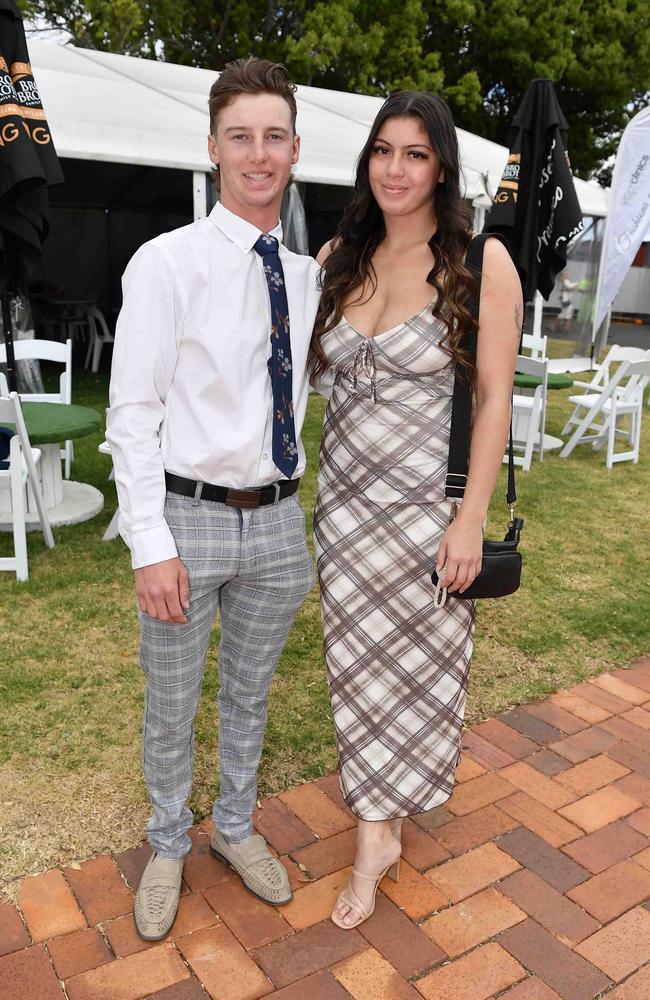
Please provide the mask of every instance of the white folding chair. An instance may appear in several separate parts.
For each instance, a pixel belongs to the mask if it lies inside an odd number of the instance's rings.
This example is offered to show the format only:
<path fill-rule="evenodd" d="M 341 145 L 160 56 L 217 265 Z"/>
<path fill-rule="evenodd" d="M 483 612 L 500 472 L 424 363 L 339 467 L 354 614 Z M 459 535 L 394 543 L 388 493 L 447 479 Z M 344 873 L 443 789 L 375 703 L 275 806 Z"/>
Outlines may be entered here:
<path fill-rule="evenodd" d="M 119 536 L 119 506 L 115 511 L 109 524 L 102 538 L 103 541 L 109 541 Z M 110 444 L 105 439 L 98 447 L 98 451 L 102 454 L 111 456 Z M 114 472 L 112 467 L 108 479 L 110 480 L 114 479 Z"/>
<path fill-rule="evenodd" d="M 606 465 L 610 470 L 614 463 L 625 461 L 638 462 L 644 391 L 650 383 L 650 351 L 645 351 L 643 360 L 622 362 L 612 377 L 596 392 L 587 393 L 584 397 L 580 397 L 583 415 L 570 438 L 559 453 L 559 458 L 567 458 L 577 444 L 591 443 L 595 450 L 607 444 Z M 615 452 L 616 437 L 625 439 L 630 446 L 626 451 Z M 630 422 L 627 429 L 620 426 L 618 420 L 626 416 Z"/>
<path fill-rule="evenodd" d="M 538 449 L 542 460 L 548 373 L 547 361 L 537 360 L 519 354 L 516 361 L 516 373 L 534 376 L 542 381 L 529 395 L 519 392 L 513 393 L 512 412 L 513 443 L 516 452 L 522 452 L 522 454 L 515 454 L 514 461 L 526 471 L 530 470 L 534 450 Z M 507 463 L 507 453 L 502 460 Z"/>
<path fill-rule="evenodd" d="M 12 423 L 17 430 L 10 442 L 9 469 L 0 469 L 0 490 L 9 488 L 14 542 L 14 556 L 0 558 L 0 570 L 10 570 L 15 572 L 17 580 L 24 581 L 28 579 L 28 566 L 25 515 L 27 489 L 31 490 L 36 502 L 41 528 L 48 548 L 54 547 L 54 541 L 46 510 L 37 469 L 40 459 L 40 450 L 31 448 L 18 395 L 12 392 L 8 398 L 0 397 L 0 424 Z"/>
<path fill-rule="evenodd" d="M 114 344 L 114 338 L 108 328 L 105 318 L 99 309 L 95 306 L 89 306 L 86 311 L 86 317 L 90 333 L 87 353 L 84 366 L 87 370 L 92 358 L 92 372 L 97 373 L 99 369 L 100 358 L 102 349 L 105 344 Z"/>
<path fill-rule="evenodd" d="M 600 393 L 604 391 L 616 372 L 615 366 L 625 363 L 645 360 L 647 353 L 646 349 L 631 347 L 622 347 L 618 345 L 612 345 L 602 363 L 598 365 L 590 382 L 574 381 L 574 387 L 584 389 L 583 393 L 570 396 L 569 401 L 573 404 L 574 408 L 562 431 L 562 436 L 569 433 L 572 427 L 580 425 L 586 413 L 592 409 Z M 607 423 L 606 414 L 601 414 L 601 422 L 594 424 L 594 431 L 598 426 L 603 432 Z M 623 390 L 622 386 L 618 389 L 619 395 Z"/>
<path fill-rule="evenodd" d="M 521 351 L 523 356 L 527 355 L 535 360 L 545 360 L 547 356 L 547 335 L 536 336 L 533 334 L 524 334 L 522 336 Z"/>
<path fill-rule="evenodd" d="M 64 366 L 59 378 L 59 391 L 48 393 L 20 393 L 21 401 L 40 402 L 53 402 L 67 404 L 72 403 L 72 342 L 69 338 L 65 343 L 40 339 L 15 340 L 14 351 L 16 360 L 35 360 L 56 362 Z M 73 457 L 73 441 L 66 441 L 60 453 L 65 465 L 65 479 L 70 479 L 71 464 Z M 0 372 L 0 395 L 8 396 L 8 389 L 6 376 Z M 6 345 L 0 345 L 0 362 L 6 362 Z"/>

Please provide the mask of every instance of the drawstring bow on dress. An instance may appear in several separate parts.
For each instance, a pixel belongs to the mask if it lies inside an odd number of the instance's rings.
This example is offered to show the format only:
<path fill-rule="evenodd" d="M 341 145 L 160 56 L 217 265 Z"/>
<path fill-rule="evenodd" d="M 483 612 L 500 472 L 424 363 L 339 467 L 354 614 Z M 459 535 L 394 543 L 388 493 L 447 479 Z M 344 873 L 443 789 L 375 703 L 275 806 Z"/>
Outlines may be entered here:
<path fill-rule="evenodd" d="M 359 347 L 355 355 L 350 368 L 353 389 L 356 391 L 357 387 L 357 380 L 359 376 L 366 375 L 370 383 L 371 396 L 373 403 L 376 403 L 376 389 L 377 371 L 373 347 L 370 338 L 365 338 L 365 341 Z"/>

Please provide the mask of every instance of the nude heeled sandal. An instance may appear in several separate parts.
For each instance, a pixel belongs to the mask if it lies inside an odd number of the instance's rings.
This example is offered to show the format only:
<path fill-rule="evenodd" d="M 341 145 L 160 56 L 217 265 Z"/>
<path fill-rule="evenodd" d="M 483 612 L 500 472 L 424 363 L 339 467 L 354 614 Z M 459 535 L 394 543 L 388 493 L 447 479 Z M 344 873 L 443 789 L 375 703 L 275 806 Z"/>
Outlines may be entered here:
<path fill-rule="evenodd" d="M 353 868 L 351 875 L 375 883 L 371 908 L 367 911 L 352 887 L 351 880 L 339 895 L 336 906 L 342 902 L 360 914 L 360 918 L 354 923 L 346 923 L 336 918 L 335 913 L 331 913 L 331 919 L 334 924 L 344 930 L 352 929 L 358 926 L 366 920 L 373 914 L 375 907 L 377 890 L 385 875 L 397 882 L 399 878 L 400 858 L 389 866 L 377 876 L 373 876 L 362 873 Z"/>

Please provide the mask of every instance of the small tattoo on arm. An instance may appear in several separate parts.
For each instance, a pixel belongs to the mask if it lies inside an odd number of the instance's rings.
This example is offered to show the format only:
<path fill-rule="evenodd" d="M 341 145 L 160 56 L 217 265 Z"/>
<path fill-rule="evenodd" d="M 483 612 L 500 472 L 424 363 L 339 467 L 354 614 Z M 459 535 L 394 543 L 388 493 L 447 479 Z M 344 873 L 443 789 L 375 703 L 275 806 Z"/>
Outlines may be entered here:
<path fill-rule="evenodd" d="M 517 333 L 521 335 L 522 325 L 522 307 L 518 302 L 515 306 L 514 315 L 515 313 L 515 324 Z"/>

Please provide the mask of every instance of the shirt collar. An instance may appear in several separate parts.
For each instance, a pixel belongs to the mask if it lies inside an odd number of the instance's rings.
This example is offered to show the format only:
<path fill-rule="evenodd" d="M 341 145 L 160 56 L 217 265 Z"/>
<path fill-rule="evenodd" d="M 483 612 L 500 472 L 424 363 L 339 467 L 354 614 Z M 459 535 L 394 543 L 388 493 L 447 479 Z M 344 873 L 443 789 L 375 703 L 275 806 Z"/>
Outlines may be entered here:
<path fill-rule="evenodd" d="M 262 231 L 241 217 L 224 207 L 221 202 L 217 202 L 213 208 L 209 217 L 213 224 L 228 238 L 244 252 L 247 253 L 252 250 Z M 282 225 L 279 223 L 268 233 L 278 239 L 280 244 L 282 240 Z"/>

